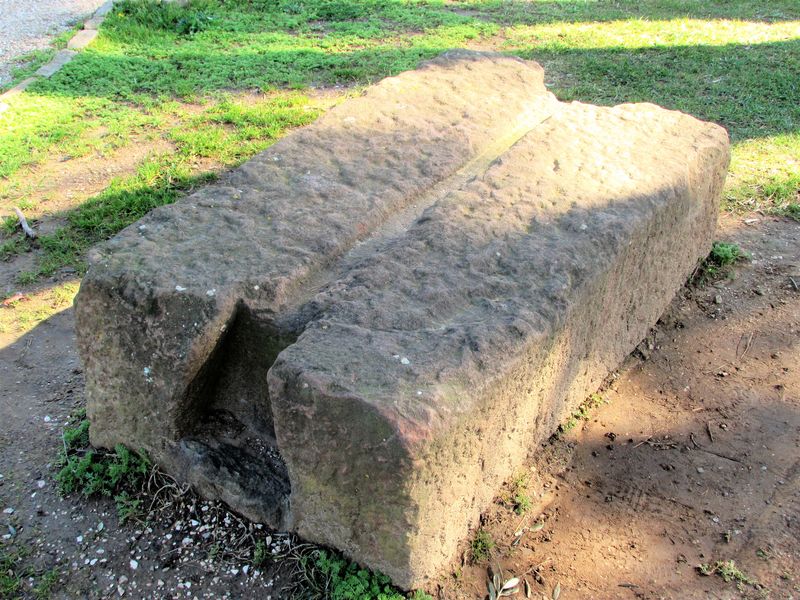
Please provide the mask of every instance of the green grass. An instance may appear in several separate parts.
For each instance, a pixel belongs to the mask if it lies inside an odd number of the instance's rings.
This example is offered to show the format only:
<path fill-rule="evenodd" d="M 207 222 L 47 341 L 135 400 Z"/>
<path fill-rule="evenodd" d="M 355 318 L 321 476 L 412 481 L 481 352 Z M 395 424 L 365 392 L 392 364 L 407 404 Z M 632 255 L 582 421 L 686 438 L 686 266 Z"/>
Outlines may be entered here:
<path fill-rule="evenodd" d="M 57 569 L 52 569 L 41 572 L 26 564 L 30 556 L 30 550 L 24 547 L 18 548 L 10 544 L 3 543 L 0 547 L 0 599 L 9 600 L 27 597 L 31 597 L 37 600 L 46 600 L 51 597 L 58 582 L 59 576 Z M 30 585 L 26 591 L 26 583 Z"/>
<path fill-rule="evenodd" d="M 756 580 L 748 576 L 738 568 L 732 559 L 727 561 L 715 561 L 714 563 L 702 564 L 697 567 L 698 571 L 704 575 L 711 575 L 716 574 L 722 578 L 725 582 L 734 582 L 745 585 L 758 585 Z"/>
<path fill-rule="evenodd" d="M 304 588 L 301 595 L 305 598 L 332 600 L 349 600 L 357 598 L 361 600 L 433 600 L 428 594 L 418 591 L 405 595 L 392 585 L 388 576 L 362 568 L 337 553 L 323 549 L 314 549 L 309 553 L 299 557 L 299 571 L 303 576 Z"/>
<path fill-rule="evenodd" d="M 63 447 L 56 462 L 57 471 L 55 478 L 60 493 L 65 496 L 77 494 L 85 498 L 100 497 L 110 497 L 114 499 L 119 517 L 122 523 L 133 517 L 138 516 L 141 503 L 139 498 L 143 482 L 150 472 L 152 465 L 145 455 L 131 450 L 120 444 L 111 451 L 94 449 L 90 446 L 89 435 L 90 422 L 85 418 L 85 412 L 81 411 L 63 431 Z"/>
<path fill-rule="evenodd" d="M 553 90 L 561 99 L 610 104 L 650 101 L 725 125 L 733 142 L 732 168 L 724 194 L 724 209 L 736 211 L 759 209 L 797 218 L 800 213 L 800 6 L 795 0 L 559 0 L 360 0 L 193 0 L 185 7 L 148 0 L 122 0 L 105 22 L 98 39 L 56 75 L 33 86 L 0 117 L 0 206 L 9 209 L 31 168 L 44 162 L 123 150 L 133 137 L 154 136 L 174 144 L 176 152 L 150 158 L 134 175 L 112 182 L 108 189 L 67 213 L 65 226 L 39 240 L 37 267 L 21 276 L 23 282 L 34 281 L 68 265 L 81 269 L 86 249 L 140 217 L 152 207 L 167 203 L 213 177 L 213 167 L 238 165 L 292 128 L 310 122 L 317 113 L 304 103 L 310 87 L 369 83 L 416 66 L 419 61 L 454 47 L 473 46 L 514 54 L 542 62 Z M 15 232 L 0 236 L 0 256 L 11 257 L 34 247 Z M 21 198 L 33 215 L 48 211 L 35 198 Z M 268 93 L 244 102 L 243 92 Z"/>

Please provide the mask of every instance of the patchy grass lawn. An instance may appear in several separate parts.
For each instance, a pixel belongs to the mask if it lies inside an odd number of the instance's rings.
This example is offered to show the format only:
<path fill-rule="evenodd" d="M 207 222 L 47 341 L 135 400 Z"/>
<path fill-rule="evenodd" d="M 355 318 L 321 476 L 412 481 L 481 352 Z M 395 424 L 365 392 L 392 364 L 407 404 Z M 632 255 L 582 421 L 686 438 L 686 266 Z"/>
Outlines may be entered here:
<path fill-rule="evenodd" d="M 82 272 L 86 248 L 120 230 L 153 208 L 169 202 L 267 147 L 291 128 L 308 123 L 346 91 L 409 68 L 447 49 L 462 46 L 507 52 L 539 61 L 546 67 L 549 85 L 560 98 L 603 104 L 650 101 L 720 123 L 728 129 L 735 147 L 724 208 L 800 214 L 800 5 L 794 0 L 557 0 L 193 0 L 185 7 L 144 0 L 122 0 L 105 22 L 97 40 L 50 80 L 41 80 L 12 101 L 11 109 L 0 116 L 0 212 L 9 216 L 16 205 L 40 223 L 52 222 L 34 244 L 23 238 L 10 215 L 0 229 L 0 260 L 35 250 L 34 266 L 16 275 L 18 285 L 33 285 L 65 268 Z M 152 153 L 127 175 L 110 179 L 102 192 L 73 204 L 53 203 L 27 185 L 46 165 L 86 157 L 112 158 L 147 138 L 167 141 L 172 150 Z M 321 103 L 319 88 L 333 89 Z"/>

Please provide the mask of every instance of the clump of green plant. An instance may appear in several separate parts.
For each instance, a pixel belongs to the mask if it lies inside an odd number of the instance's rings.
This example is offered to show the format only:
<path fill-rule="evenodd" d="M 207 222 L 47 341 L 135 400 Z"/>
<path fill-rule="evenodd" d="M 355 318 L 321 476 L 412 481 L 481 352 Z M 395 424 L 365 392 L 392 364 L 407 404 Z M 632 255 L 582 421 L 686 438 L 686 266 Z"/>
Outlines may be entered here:
<path fill-rule="evenodd" d="M 24 575 L 19 573 L 17 566 L 20 557 L 17 553 L 7 552 L 4 548 L 0 553 L 0 597 L 5 598 L 9 598 L 16 597 L 21 586 L 21 580 Z"/>
<path fill-rule="evenodd" d="M 123 0 L 115 5 L 115 15 L 119 18 L 130 20 L 140 26 L 174 32 L 180 35 L 192 35 L 207 29 L 213 20 L 212 16 L 203 12 L 187 8 L 174 3 L 166 2 L 151 2 L 144 0 Z"/>
<path fill-rule="evenodd" d="M 476 532 L 470 546 L 472 562 L 476 563 L 484 560 L 488 558 L 492 549 L 495 547 L 495 543 L 490 534 L 485 530 L 481 528 L 476 531 Z"/>
<path fill-rule="evenodd" d="M 570 416 L 564 423 L 560 425 L 557 431 L 556 436 L 563 434 L 575 428 L 580 421 L 588 421 L 591 415 L 591 411 L 608 402 L 601 394 L 596 393 L 589 396 Z"/>
<path fill-rule="evenodd" d="M 135 452 L 120 444 L 115 447 L 113 451 L 104 451 L 91 448 L 89 438 L 89 422 L 85 417 L 85 411 L 80 411 L 62 433 L 63 446 L 56 463 L 58 470 L 55 477 L 59 490 L 63 495 L 78 494 L 88 498 L 98 496 L 110 497 L 114 499 L 119 517 L 122 523 L 140 513 L 141 500 L 137 498 L 146 477 L 150 472 L 152 466 L 149 460 L 143 453 Z"/>
<path fill-rule="evenodd" d="M 691 283 L 702 285 L 709 281 L 728 275 L 730 273 L 732 266 L 738 262 L 748 259 L 749 257 L 737 244 L 717 241 L 715 241 L 708 256 L 697 268 L 691 279 Z"/>
<path fill-rule="evenodd" d="M 262 540 L 258 540 L 254 548 L 253 553 L 252 563 L 256 568 L 262 565 L 266 562 L 268 555 L 266 543 Z"/>
<path fill-rule="evenodd" d="M 730 582 L 734 581 L 740 584 L 753 585 L 757 585 L 756 581 L 748 576 L 739 569 L 732 559 L 727 561 L 715 561 L 714 563 L 700 564 L 697 568 L 700 573 L 707 576 L 717 574 L 726 582 Z"/>
<path fill-rule="evenodd" d="M 531 501 L 529 496 L 527 475 L 523 473 L 515 478 L 512 483 L 511 496 L 511 504 L 512 502 L 514 512 L 519 515 L 525 514 L 531 507 Z"/>
<path fill-rule="evenodd" d="M 30 553 L 26 548 L 15 549 L 10 545 L 0 549 L 0 598 L 18 598 L 23 596 L 23 582 L 29 579 L 32 586 L 31 591 L 32 597 L 38 600 L 43 600 L 50 598 L 59 576 L 57 569 L 51 569 L 41 573 L 29 565 L 24 565 L 25 559 L 29 557 Z"/>
<path fill-rule="evenodd" d="M 790 203 L 781 209 L 781 211 L 784 215 L 794 219 L 800 221 L 800 203 Z"/>
<path fill-rule="evenodd" d="M 717 241 L 713 243 L 708 259 L 713 264 L 720 268 L 726 267 L 734 264 L 739 261 L 744 260 L 747 256 L 737 244 Z"/>
<path fill-rule="evenodd" d="M 419 590 L 408 596 L 404 595 L 392 585 L 390 579 L 383 574 L 360 567 L 337 553 L 322 549 L 314 549 L 310 553 L 299 556 L 300 570 L 304 577 L 306 585 L 302 592 L 304 598 L 324 598 L 328 600 L 349 600 L 355 598 L 363 600 L 433 600 L 430 596 Z"/>

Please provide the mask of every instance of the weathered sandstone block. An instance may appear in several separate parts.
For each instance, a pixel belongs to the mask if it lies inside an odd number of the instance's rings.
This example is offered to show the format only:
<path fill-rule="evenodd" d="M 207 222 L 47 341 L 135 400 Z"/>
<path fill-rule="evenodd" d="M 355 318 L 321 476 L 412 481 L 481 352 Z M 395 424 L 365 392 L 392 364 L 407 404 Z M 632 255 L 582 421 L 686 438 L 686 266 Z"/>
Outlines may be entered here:
<path fill-rule="evenodd" d="M 447 562 L 500 485 L 559 423 L 639 342 L 709 246 L 728 158 L 728 138 L 721 128 L 649 104 L 609 108 L 559 103 L 543 88 L 541 68 L 515 59 L 464 52 L 444 55 L 419 70 L 388 79 L 278 143 L 218 184 L 156 211 L 96 250 L 76 303 L 79 346 L 86 366 L 88 407 L 94 444 L 142 447 L 169 470 L 250 517 L 336 547 L 408 587 L 420 586 Z"/>

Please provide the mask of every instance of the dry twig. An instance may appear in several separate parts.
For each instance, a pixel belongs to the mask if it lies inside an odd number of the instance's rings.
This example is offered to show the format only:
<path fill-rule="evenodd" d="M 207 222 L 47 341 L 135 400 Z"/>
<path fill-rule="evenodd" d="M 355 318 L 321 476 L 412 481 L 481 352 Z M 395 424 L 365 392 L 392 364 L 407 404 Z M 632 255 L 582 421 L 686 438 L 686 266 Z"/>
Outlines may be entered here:
<path fill-rule="evenodd" d="M 17 207 L 13 208 L 19 220 L 21 226 L 26 236 L 34 240 L 37 236 L 36 232 L 30 227 L 28 223 L 21 210 Z"/>

